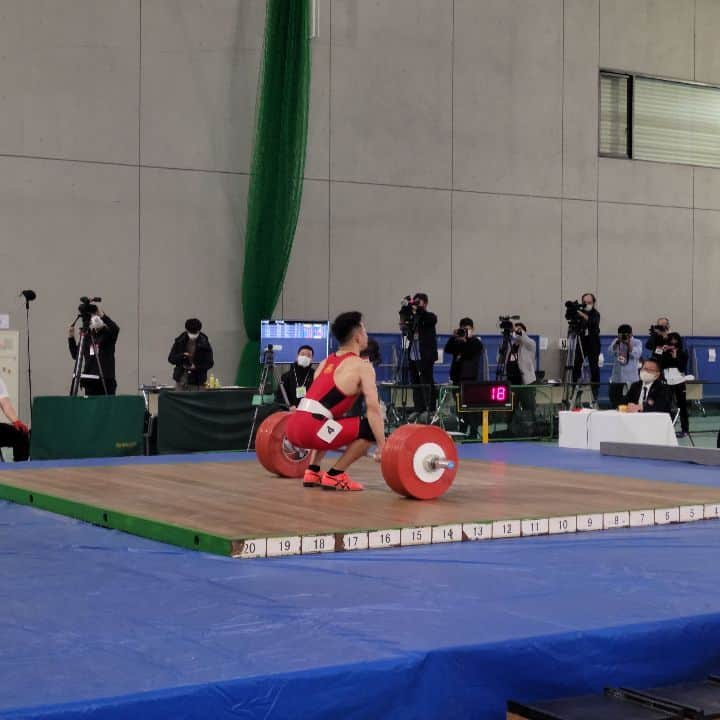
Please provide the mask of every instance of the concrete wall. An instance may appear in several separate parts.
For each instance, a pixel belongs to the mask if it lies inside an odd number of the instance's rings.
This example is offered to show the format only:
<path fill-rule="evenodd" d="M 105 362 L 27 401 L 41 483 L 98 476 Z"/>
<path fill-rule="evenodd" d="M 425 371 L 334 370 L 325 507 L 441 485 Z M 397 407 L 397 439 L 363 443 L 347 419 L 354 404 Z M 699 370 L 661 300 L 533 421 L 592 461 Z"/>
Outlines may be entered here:
<path fill-rule="evenodd" d="M 717 334 L 720 266 L 720 170 L 597 158 L 598 72 L 600 66 L 720 84 L 720 4 L 715 0 L 457 0 L 327 0 L 320 5 L 325 26 L 316 46 L 315 80 L 326 103 L 321 134 L 322 162 L 312 175 L 327 192 L 313 186 L 302 207 L 316 232 L 298 234 L 280 311 L 321 317 L 355 305 L 365 310 L 371 328 L 392 332 L 399 298 L 407 292 L 426 290 L 446 332 L 464 315 L 472 315 L 481 332 L 494 332 L 498 314 L 520 312 L 532 330 L 556 339 L 564 333 L 563 302 L 589 289 L 598 295 L 604 333 L 627 321 L 643 332 L 658 314 L 670 316 L 674 326 L 684 333 Z M 307 277 L 307 256 L 317 257 L 317 272 Z M 333 272 L 326 283 L 325 266 Z"/>
<path fill-rule="evenodd" d="M 717 334 L 720 212 L 720 170 L 597 158 L 597 76 L 599 66 L 720 83 L 720 3 L 709 0 L 319 0 L 320 34 L 313 42 L 313 73 L 307 175 L 299 228 L 277 315 L 323 318 L 350 307 L 363 308 L 373 331 L 393 331 L 401 295 L 425 289 L 445 331 L 462 315 L 473 315 L 481 332 L 493 332 L 498 313 L 520 312 L 532 330 L 556 338 L 563 334 L 562 302 L 586 290 L 597 291 L 605 332 L 626 321 L 642 329 L 658 314 L 668 314 L 680 331 Z M 16 294 L 28 286 L 39 292 L 32 309 L 34 388 L 38 394 L 65 393 L 71 369 L 64 334 L 81 294 L 102 294 L 107 312 L 121 324 L 118 358 L 120 392 L 133 392 L 140 381 L 168 378 L 167 349 L 186 316 L 201 316 L 216 349 L 218 375 L 225 381 L 233 377 L 243 339 L 239 284 L 255 98 L 264 18 L 264 0 L 0 0 L 0 84 L 3 100 L 0 133 L 0 313 L 10 312 L 13 327 L 24 329 L 24 309 Z"/>

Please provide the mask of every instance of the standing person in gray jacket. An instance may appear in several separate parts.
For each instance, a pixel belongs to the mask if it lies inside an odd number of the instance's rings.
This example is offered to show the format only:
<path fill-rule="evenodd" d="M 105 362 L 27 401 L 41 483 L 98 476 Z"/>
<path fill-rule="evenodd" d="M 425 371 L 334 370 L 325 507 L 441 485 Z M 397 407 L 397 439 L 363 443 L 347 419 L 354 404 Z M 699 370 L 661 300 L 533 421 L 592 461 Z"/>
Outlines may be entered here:
<path fill-rule="evenodd" d="M 532 385 L 536 380 L 535 364 L 536 350 L 536 343 L 527 333 L 527 328 L 524 323 L 516 322 L 514 326 L 514 334 L 507 364 L 507 378 L 513 386 L 526 385 Z M 535 409 L 535 396 L 533 388 L 515 389 L 517 404 L 522 409 L 534 413 Z"/>
<path fill-rule="evenodd" d="M 609 349 L 614 358 L 609 385 L 609 397 L 612 408 L 616 409 L 631 385 L 639 380 L 639 365 L 643 350 L 641 341 L 633 337 L 633 328 L 628 324 L 623 324 L 618 327 L 618 335 L 612 342 Z"/>

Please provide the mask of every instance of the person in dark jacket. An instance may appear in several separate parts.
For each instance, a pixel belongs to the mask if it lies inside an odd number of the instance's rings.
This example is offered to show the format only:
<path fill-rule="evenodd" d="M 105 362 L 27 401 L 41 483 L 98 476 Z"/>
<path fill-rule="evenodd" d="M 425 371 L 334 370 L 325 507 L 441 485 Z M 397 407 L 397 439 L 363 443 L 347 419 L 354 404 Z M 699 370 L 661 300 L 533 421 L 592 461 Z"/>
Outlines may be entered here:
<path fill-rule="evenodd" d="M 89 322 L 90 342 L 85 342 L 83 351 L 84 361 L 83 375 L 92 377 L 83 377 L 80 382 L 87 396 L 108 395 L 115 395 L 117 387 L 115 365 L 115 348 L 120 329 L 118 325 L 98 306 L 92 306 L 94 310 Z M 75 323 L 68 327 L 68 344 L 70 353 L 73 359 L 77 360 L 78 350 L 78 343 L 75 336 Z M 100 376 L 101 369 L 104 383 Z M 81 334 L 86 331 L 81 329 Z"/>
<path fill-rule="evenodd" d="M 410 364 L 411 381 L 414 385 L 413 393 L 414 409 L 417 414 L 427 411 L 434 412 L 436 399 L 436 388 L 434 382 L 434 363 L 438 360 L 436 326 L 438 317 L 427 309 L 429 301 L 428 295 L 424 293 L 415 293 L 411 307 L 412 315 L 408 324 L 411 333 Z"/>
<path fill-rule="evenodd" d="M 483 352 L 483 344 L 479 337 L 474 335 L 474 324 L 471 318 L 467 317 L 461 319 L 457 328 L 447 342 L 444 348 L 444 354 L 452 356 L 449 374 L 452 383 L 458 385 L 464 381 L 480 381 L 481 364 Z"/>
<path fill-rule="evenodd" d="M 314 350 L 310 345 L 304 345 L 299 348 L 296 360 L 291 366 L 289 370 L 282 375 L 276 393 L 276 402 L 292 410 L 296 408 L 300 400 L 304 397 L 311 386 L 314 378 L 314 370 L 313 366 Z"/>
<path fill-rule="evenodd" d="M 671 413 L 672 398 L 670 390 L 663 380 L 661 368 L 659 360 L 653 359 L 645 359 L 640 370 L 640 380 L 632 384 L 622 402 L 627 405 L 628 412 L 662 412 Z"/>
<path fill-rule="evenodd" d="M 475 382 L 481 380 L 481 373 L 483 353 L 483 344 L 479 337 L 474 335 L 474 322 L 470 317 L 460 319 L 458 326 L 446 343 L 443 353 L 452 356 L 449 374 L 452 384 L 458 386 L 464 382 Z M 477 437 L 481 417 L 480 413 L 463 413 L 462 421 L 466 423 L 470 437 Z M 457 399 L 457 391 L 454 392 Z"/>
<path fill-rule="evenodd" d="M 687 374 L 688 364 L 688 353 L 683 347 L 683 340 L 678 332 L 669 332 L 660 357 L 660 362 L 665 378 L 680 414 L 681 436 L 686 435 L 689 431 L 689 420 L 686 395 L 686 383 L 683 378 Z"/>
<path fill-rule="evenodd" d="M 202 324 L 198 318 L 191 318 L 185 322 L 185 332 L 176 337 L 168 357 L 168 362 L 174 366 L 173 375 L 178 390 L 198 390 L 202 389 L 207 379 L 208 370 L 214 366 L 213 352 L 207 335 L 201 332 Z"/>

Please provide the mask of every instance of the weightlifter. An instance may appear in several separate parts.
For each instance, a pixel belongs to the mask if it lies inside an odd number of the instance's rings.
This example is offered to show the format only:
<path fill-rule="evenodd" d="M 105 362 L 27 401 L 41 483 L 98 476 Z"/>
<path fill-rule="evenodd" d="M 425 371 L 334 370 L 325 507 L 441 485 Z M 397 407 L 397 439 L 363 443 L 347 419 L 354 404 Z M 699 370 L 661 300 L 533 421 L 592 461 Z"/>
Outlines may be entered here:
<path fill-rule="evenodd" d="M 309 467 L 304 474 L 303 483 L 304 487 L 321 487 L 326 490 L 347 491 L 363 491 L 363 485 L 352 480 L 346 472 L 351 464 L 365 455 L 372 444 L 377 444 L 376 461 L 380 461 L 385 441 L 383 420 L 377 391 L 375 371 L 372 364 L 360 358 L 360 353 L 367 347 L 368 337 L 361 313 L 353 311 L 340 314 L 332 323 L 331 330 L 340 348 L 318 366 L 311 386 L 288 421 L 286 432 L 288 440 L 296 446 L 312 450 Z M 347 448 L 330 469 L 321 474 L 320 463 L 326 451 L 343 447 Z M 367 415 L 363 417 L 344 417 L 360 395 L 364 396 Z"/>

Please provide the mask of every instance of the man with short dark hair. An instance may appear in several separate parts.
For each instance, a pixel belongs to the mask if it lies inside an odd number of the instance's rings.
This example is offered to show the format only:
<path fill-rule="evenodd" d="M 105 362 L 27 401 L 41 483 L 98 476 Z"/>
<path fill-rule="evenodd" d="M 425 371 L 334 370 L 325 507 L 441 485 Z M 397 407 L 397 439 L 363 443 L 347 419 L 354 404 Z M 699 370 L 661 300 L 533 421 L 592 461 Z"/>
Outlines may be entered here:
<path fill-rule="evenodd" d="M 640 371 L 640 380 L 632 384 L 628 392 L 623 399 L 623 403 L 627 405 L 627 412 L 662 412 L 671 413 L 671 395 L 669 389 L 662 380 L 662 370 L 659 360 L 648 358 L 643 361 Z"/>
<path fill-rule="evenodd" d="M 414 411 L 420 413 L 427 411 L 434 412 L 436 399 L 436 390 L 434 382 L 434 364 L 438 359 L 437 336 L 436 332 L 437 316 L 428 310 L 429 298 L 427 294 L 420 292 L 413 295 L 410 358 L 411 381 L 415 386 L 413 391 Z"/>
<path fill-rule="evenodd" d="M 203 388 L 207 379 L 208 370 L 214 366 L 213 352 L 207 335 L 201 332 L 202 324 L 198 318 L 191 318 L 185 321 L 185 331 L 176 337 L 168 357 L 168 362 L 174 366 L 173 375 L 178 390 L 199 390 Z"/>
<path fill-rule="evenodd" d="M 308 345 L 302 345 L 299 349 L 295 362 L 291 365 L 290 369 L 281 376 L 275 399 L 279 403 L 289 406 L 289 410 L 295 410 L 300 400 L 305 397 L 312 384 L 314 372 L 312 365 L 314 354 L 313 348 Z"/>
<path fill-rule="evenodd" d="M 88 305 L 92 310 L 92 315 L 89 322 L 89 337 L 83 347 L 84 364 L 83 375 L 80 381 L 86 396 L 109 395 L 115 395 L 117 387 L 115 364 L 115 348 L 120 328 L 98 305 Z M 77 361 L 79 346 L 75 336 L 75 322 L 68 327 L 68 344 L 71 357 Z M 81 328 L 80 333 L 85 333 L 87 329 Z"/>
<path fill-rule="evenodd" d="M 287 438 L 295 446 L 312 450 L 309 467 L 302 481 L 305 487 L 321 487 L 326 490 L 359 491 L 364 489 L 361 484 L 352 480 L 347 472 L 351 464 L 365 455 L 372 444 L 377 443 L 376 461 L 380 461 L 385 443 L 384 424 L 377 391 L 374 366 L 359 356 L 367 346 L 368 338 L 361 313 L 354 311 L 340 314 L 330 327 L 340 347 L 317 367 L 312 385 L 305 396 L 300 400 L 297 411 L 291 414 L 287 424 Z M 326 451 L 345 447 L 344 452 L 327 472 L 320 474 L 320 463 Z M 367 417 L 345 417 L 360 395 L 364 396 L 367 412 Z"/>

